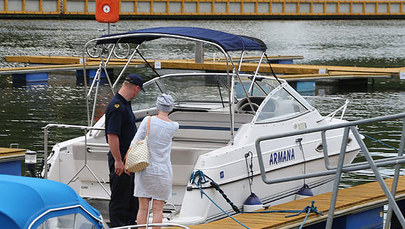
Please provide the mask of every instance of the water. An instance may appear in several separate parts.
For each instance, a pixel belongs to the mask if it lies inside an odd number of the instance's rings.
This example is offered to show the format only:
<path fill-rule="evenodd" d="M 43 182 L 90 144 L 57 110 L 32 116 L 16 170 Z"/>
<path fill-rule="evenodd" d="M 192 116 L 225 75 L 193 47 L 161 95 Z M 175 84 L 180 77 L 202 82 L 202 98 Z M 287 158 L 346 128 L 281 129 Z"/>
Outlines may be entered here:
<path fill-rule="evenodd" d="M 164 26 L 195 26 L 215 29 L 260 38 L 268 45 L 269 55 L 303 55 L 304 59 L 296 62 L 300 64 L 307 64 L 391 67 L 405 66 L 405 29 L 405 21 L 397 20 L 383 20 L 375 21 L 369 20 L 339 21 L 330 20 L 318 21 L 233 21 L 120 21 L 112 28 L 112 32 L 123 32 L 140 28 Z M 86 125 L 86 106 L 84 98 L 84 88 L 75 84 L 74 73 L 51 73 L 49 86 L 40 86 L 13 88 L 10 76 L 0 75 L 0 147 L 7 147 L 12 143 L 19 143 L 20 147 L 43 152 L 43 134 L 42 127 L 49 123 L 58 123 Z M 80 56 L 85 42 L 89 39 L 102 35 L 101 29 L 106 29 L 107 25 L 87 20 L 58 21 L 48 20 L 0 20 L 0 67 L 9 67 L 22 66 L 22 63 L 6 63 L 4 57 L 8 55 L 43 55 Z M 343 104 L 346 99 L 351 100 L 345 116 L 347 120 L 356 120 L 397 113 L 405 111 L 405 81 L 393 80 L 377 80 L 373 89 L 366 92 L 342 92 L 320 96 L 311 96 L 307 98 L 324 114 L 328 114 Z M 144 52 L 146 57 L 157 58 L 167 58 L 167 53 L 171 53 L 173 58 L 184 58 L 193 53 L 193 45 L 185 45 L 180 40 L 173 43 L 166 40 L 160 40 L 147 45 Z M 393 147 L 398 147 L 401 128 L 399 120 L 360 128 L 360 132 L 381 140 Z M 350 186 L 369 181 L 374 179 L 369 170 L 345 174 L 342 186 Z M 366 139 L 372 153 L 379 158 L 396 153 L 394 149 Z M 77 131 L 51 130 L 51 144 L 83 134 Z M 393 172 L 392 168 L 380 169 L 385 177 L 391 176 Z M 109 98 L 104 87 L 101 104 L 108 103 Z M 212 55 L 212 51 L 208 50 L 206 56 Z M 360 155 L 357 160 L 364 160 Z"/>

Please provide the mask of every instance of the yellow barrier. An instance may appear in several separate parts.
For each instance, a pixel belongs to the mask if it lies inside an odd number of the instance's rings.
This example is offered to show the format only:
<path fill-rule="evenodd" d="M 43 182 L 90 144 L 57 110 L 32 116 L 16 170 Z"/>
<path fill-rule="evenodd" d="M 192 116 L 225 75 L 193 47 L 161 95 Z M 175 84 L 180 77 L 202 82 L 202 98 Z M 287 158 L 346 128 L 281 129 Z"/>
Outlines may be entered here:
<path fill-rule="evenodd" d="M 346 0 L 340 1 L 330 1 L 286 0 L 275 0 L 271 1 L 259 0 L 120 0 L 120 8 L 121 15 L 185 15 L 183 16 L 192 15 L 249 15 L 254 16 L 273 15 L 298 16 L 302 15 L 313 16 L 342 15 L 404 15 L 403 5 L 405 1 L 350 1 Z M 78 2 L 82 1 L 86 6 L 92 5 L 90 8 L 94 9 L 94 0 L 64 0 L 65 8 L 64 14 L 94 14 L 94 10 L 89 10 L 88 6 L 84 11 L 80 12 L 66 11 L 68 5 L 72 2 Z"/>
<path fill-rule="evenodd" d="M 60 0 L 0 0 L 0 14 L 22 14 L 45 15 L 56 15 L 61 14 L 61 4 Z"/>
<path fill-rule="evenodd" d="M 231 0 L 120 0 L 120 15 L 129 16 L 229 16 L 314 16 L 405 16 L 404 9 L 405 0 L 395 0 L 391 1 L 383 0 L 364 1 L 358 0 L 354 1 L 346 0 L 339 1 L 335 0 Z M 0 14 L 49 14 L 72 15 L 95 15 L 95 0 L 62 0 L 31 0 L 0 0 Z"/>

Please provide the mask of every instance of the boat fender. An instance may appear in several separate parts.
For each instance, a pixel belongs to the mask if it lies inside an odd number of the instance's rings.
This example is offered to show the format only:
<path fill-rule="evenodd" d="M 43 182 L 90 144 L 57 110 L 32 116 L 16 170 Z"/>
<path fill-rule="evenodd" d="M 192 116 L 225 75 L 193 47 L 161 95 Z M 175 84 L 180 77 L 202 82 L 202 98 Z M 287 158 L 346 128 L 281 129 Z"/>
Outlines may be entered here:
<path fill-rule="evenodd" d="M 246 212 L 251 212 L 256 210 L 261 209 L 263 208 L 263 204 L 259 198 L 255 193 L 251 193 L 247 199 L 245 201 L 243 205 L 243 211 Z"/>
<path fill-rule="evenodd" d="M 314 195 L 312 191 L 307 184 L 304 184 L 303 187 L 300 188 L 296 194 L 295 199 L 296 200 L 301 199 L 312 196 Z"/>
<path fill-rule="evenodd" d="M 25 162 L 26 168 L 27 168 L 29 172 L 31 177 L 36 177 L 36 169 L 37 157 L 37 153 L 36 151 L 26 150 L 25 155 Z"/>

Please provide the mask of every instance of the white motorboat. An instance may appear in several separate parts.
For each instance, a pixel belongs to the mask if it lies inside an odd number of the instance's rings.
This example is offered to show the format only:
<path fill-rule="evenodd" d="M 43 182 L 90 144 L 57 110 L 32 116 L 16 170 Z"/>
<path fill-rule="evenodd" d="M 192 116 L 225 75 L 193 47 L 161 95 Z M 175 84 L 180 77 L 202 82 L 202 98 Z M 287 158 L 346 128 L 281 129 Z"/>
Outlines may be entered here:
<path fill-rule="evenodd" d="M 136 49 L 128 60 L 128 64 L 145 42 L 161 38 L 170 38 L 202 43 L 219 49 L 224 55 L 228 67 L 226 72 L 211 73 L 184 73 L 156 76 L 144 84 L 146 93 L 140 93 L 132 102 L 137 124 L 146 116 L 156 114 L 155 99 L 161 93 L 171 94 L 175 99 L 175 107 L 169 118 L 180 123 L 180 128 L 174 136 L 171 157 L 173 169 L 173 196 L 167 203 L 166 210 L 170 210 L 166 218 L 170 222 L 185 224 L 197 224 L 225 217 L 224 213 L 205 196 L 201 194 L 201 189 L 223 210 L 232 214 L 235 210 L 228 202 L 232 202 L 237 209 L 241 209 L 247 197 L 254 191 L 263 204 L 276 204 L 293 200 L 304 185 L 309 187 L 315 195 L 331 190 L 333 177 L 329 176 L 311 178 L 268 185 L 262 181 L 258 163 L 255 142 L 260 137 L 328 126 L 347 122 L 335 116 L 336 112 L 328 116 L 323 116 L 286 82 L 276 76 L 262 76 L 257 71 L 250 73 L 240 73 L 240 67 L 243 63 L 243 56 L 246 51 L 256 51 L 261 53 L 260 65 L 267 56 L 265 44 L 258 39 L 206 29 L 185 27 L 163 27 L 137 30 L 118 34 L 106 35 L 88 42 L 86 46 L 95 42 L 99 45 L 125 43 L 136 44 Z M 57 126 L 87 129 L 86 135 L 56 144 L 48 158 L 47 168 L 42 172 L 47 178 L 67 183 L 84 198 L 108 200 L 109 194 L 107 156 L 108 146 L 105 141 L 104 116 L 93 125 L 90 117 L 88 127 L 83 127 L 64 125 L 48 125 L 46 129 Z M 266 175 L 270 178 L 278 178 L 296 176 L 326 170 L 324 160 L 324 147 L 320 133 L 309 133 L 263 142 L 261 147 Z M 343 129 L 334 129 L 325 134 L 330 165 L 336 165 L 344 133 Z M 347 139 L 345 163 L 350 164 L 359 151 L 359 146 L 350 133 Z M 98 88 L 100 71 L 105 71 L 113 52 L 111 49 L 106 61 L 103 57 L 98 73 L 90 89 Z M 216 183 L 198 183 L 199 189 L 190 177 L 197 173 L 204 174 Z M 230 55 L 236 52 L 241 53 L 240 61 L 235 64 Z M 128 69 L 126 65 L 115 83 L 110 85 L 114 88 Z M 212 186 L 216 184 L 227 195 L 228 201 Z M 344 113 L 347 103 L 339 109 Z M 47 143 L 44 151 L 47 155 Z"/>

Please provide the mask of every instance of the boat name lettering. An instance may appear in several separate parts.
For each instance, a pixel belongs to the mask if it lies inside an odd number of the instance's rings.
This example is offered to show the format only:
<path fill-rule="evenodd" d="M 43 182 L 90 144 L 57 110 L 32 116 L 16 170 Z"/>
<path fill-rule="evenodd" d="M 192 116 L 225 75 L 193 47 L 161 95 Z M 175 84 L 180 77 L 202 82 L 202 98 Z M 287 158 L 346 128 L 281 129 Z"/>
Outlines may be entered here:
<path fill-rule="evenodd" d="M 294 150 L 292 147 L 291 149 L 283 150 L 278 152 L 272 153 L 270 154 L 269 165 L 275 165 L 279 163 L 286 162 L 291 160 L 295 160 L 295 155 Z"/>

